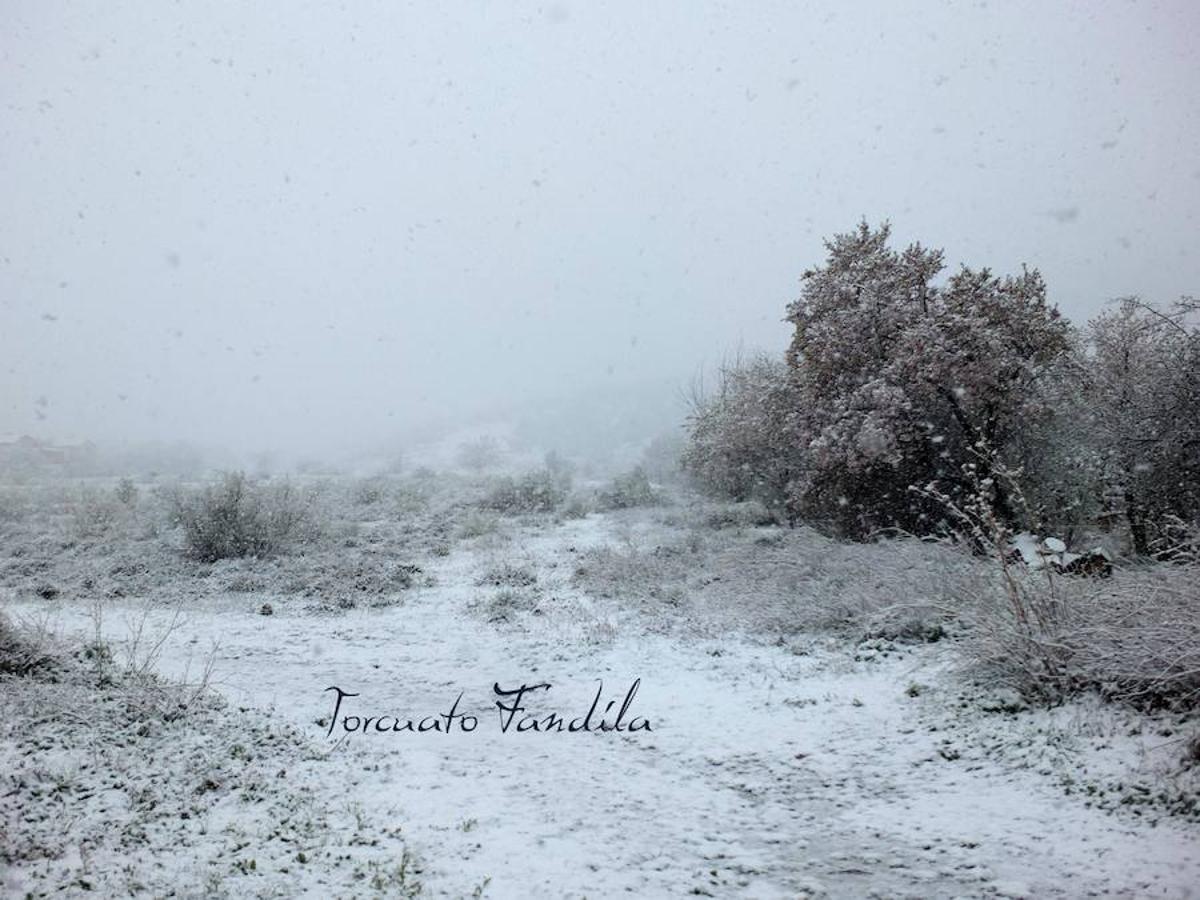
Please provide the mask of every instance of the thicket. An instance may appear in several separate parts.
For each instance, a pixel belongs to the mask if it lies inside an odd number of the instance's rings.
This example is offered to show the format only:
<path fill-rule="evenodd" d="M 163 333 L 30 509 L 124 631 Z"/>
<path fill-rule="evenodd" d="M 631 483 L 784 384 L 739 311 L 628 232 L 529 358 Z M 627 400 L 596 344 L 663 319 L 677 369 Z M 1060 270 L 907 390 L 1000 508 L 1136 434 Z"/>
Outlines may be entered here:
<path fill-rule="evenodd" d="M 713 389 L 695 393 L 683 458 L 685 468 L 712 494 L 734 500 L 756 499 L 793 522 L 805 522 L 834 535 L 861 540 L 891 529 L 924 536 L 954 533 L 958 526 L 945 504 L 984 501 L 1003 528 L 1065 537 L 1120 527 L 1136 555 L 1175 555 L 1200 515 L 1200 329 L 1195 325 L 1197 303 L 1186 298 L 1165 310 L 1131 297 L 1119 301 L 1081 329 L 1074 326 L 1048 300 L 1046 284 L 1035 269 L 1007 277 L 965 267 L 943 278 L 943 253 L 916 244 L 899 251 L 889 246 L 890 228 L 863 225 L 828 242 L 826 263 L 803 274 L 801 296 L 786 309 L 794 336 L 783 360 L 759 355 L 722 366 Z M 1023 498 L 1018 503 L 1009 484 L 1015 479 Z"/>

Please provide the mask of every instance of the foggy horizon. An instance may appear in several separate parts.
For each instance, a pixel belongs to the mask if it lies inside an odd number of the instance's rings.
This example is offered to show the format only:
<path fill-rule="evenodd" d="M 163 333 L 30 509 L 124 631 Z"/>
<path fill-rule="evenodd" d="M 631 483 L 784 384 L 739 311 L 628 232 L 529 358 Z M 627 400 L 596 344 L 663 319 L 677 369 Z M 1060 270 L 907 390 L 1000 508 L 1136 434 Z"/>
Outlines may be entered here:
<path fill-rule="evenodd" d="M 998 5 L 760 5 L 752 14 L 715 4 L 657 7 L 564 5 L 308 8 L 281 19 L 260 9 L 120 3 L 99 9 L 14 2 L 1 40 L 5 211 L 0 216 L 0 353 L 6 359 L 0 432 L 69 440 L 185 441 L 243 452 L 351 453 L 401 442 L 413 428 L 527 415 L 576 393 L 642 397 L 655 410 L 698 372 L 739 348 L 781 352 L 791 335 L 783 316 L 804 271 L 824 260 L 823 240 L 865 221 L 893 223 L 893 241 L 945 248 L 948 271 L 964 264 L 1004 274 L 1040 268 L 1051 300 L 1078 325 L 1124 294 L 1164 303 L 1198 290 L 1200 262 L 1193 249 L 1200 184 L 1200 110 L 1194 102 L 1198 13 L 1190 4 Z"/>

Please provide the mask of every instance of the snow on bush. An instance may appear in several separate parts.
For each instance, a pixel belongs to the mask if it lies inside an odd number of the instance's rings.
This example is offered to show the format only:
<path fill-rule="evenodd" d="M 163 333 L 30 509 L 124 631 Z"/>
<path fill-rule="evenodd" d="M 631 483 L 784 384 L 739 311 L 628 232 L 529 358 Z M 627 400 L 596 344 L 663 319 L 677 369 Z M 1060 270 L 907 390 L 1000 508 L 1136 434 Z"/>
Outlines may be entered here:
<path fill-rule="evenodd" d="M 1193 709 L 1200 705 L 1200 574 L 1196 565 L 1161 566 L 1141 565 L 1117 569 L 1109 580 L 1083 579 L 1057 576 L 1049 566 L 1034 572 L 1022 566 L 1004 565 L 988 592 L 961 601 L 970 626 L 964 633 L 964 651 L 977 669 L 1029 696 L 1055 699 L 1092 689 L 1112 699 L 1148 706 L 1167 705 Z"/>
<path fill-rule="evenodd" d="M 252 556 L 265 557 L 276 553 L 301 536 L 312 524 L 310 497 L 306 498 L 289 482 L 274 484 L 255 484 L 239 471 L 224 474 L 218 483 L 177 497 L 176 516 L 183 529 L 185 544 L 190 555 L 203 562 L 213 562 L 221 559 Z"/>
<path fill-rule="evenodd" d="M 703 489 L 716 496 L 739 501 L 756 500 L 774 508 L 782 508 L 800 449 L 789 427 L 790 392 L 787 366 L 763 354 L 746 359 L 736 359 L 718 368 L 716 385 L 711 391 L 698 384 L 692 394 L 688 441 L 681 454 L 681 466 Z"/>
<path fill-rule="evenodd" d="M 1139 556 L 1155 552 L 1171 556 L 1178 523 L 1194 524 L 1200 521 L 1200 328 L 1194 324 L 1195 302 L 1182 301 L 1167 313 L 1133 298 L 1127 298 L 1089 324 L 1090 353 L 1086 384 L 1090 414 L 1087 423 L 1096 452 L 1108 507 L 1126 520 L 1134 550 Z"/>
<path fill-rule="evenodd" d="M 18 627 L 4 614 L 0 612 L 0 676 L 24 676 L 32 673 L 52 669 L 57 658 L 47 634 L 27 627 Z"/>
<path fill-rule="evenodd" d="M 612 510 L 654 505 L 660 500 L 654 490 L 646 473 L 640 466 L 628 472 L 616 476 L 608 487 L 600 491 L 597 498 L 600 508 L 607 510 Z"/>
<path fill-rule="evenodd" d="M 109 536 L 117 529 L 129 523 L 132 517 L 131 503 L 124 502 L 117 492 L 100 491 L 90 487 L 80 487 L 69 502 L 70 526 L 70 533 L 73 538 L 84 540 L 102 539 Z"/>
<path fill-rule="evenodd" d="M 937 500 L 909 488 L 936 483 L 939 493 L 960 501 L 974 490 L 974 481 L 991 478 L 994 513 L 1008 526 L 1062 535 L 1071 543 L 1102 515 L 1127 521 L 1134 552 L 1143 555 L 1166 546 L 1177 529 L 1165 527 L 1172 517 L 1191 524 L 1200 520 L 1200 334 L 1196 302 L 1186 299 L 1167 312 L 1130 298 L 1079 333 L 1056 311 L 1036 270 L 1005 277 L 964 267 L 941 282 L 942 253 L 915 244 L 899 252 L 889 246 L 890 228 L 863 225 L 828 242 L 825 264 L 804 273 L 801 296 L 787 308 L 795 332 L 785 360 L 753 357 L 723 366 L 714 391 L 696 393 L 683 460 L 685 468 L 711 493 L 734 500 L 755 499 L 830 533 L 861 540 L 885 528 L 923 535 L 947 533 L 947 523 Z M 1026 503 L 1016 503 L 996 475 L 1000 469 L 1021 471 Z"/>
<path fill-rule="evenodd" d="M 350 487 L 350 499 L 355 506 L 370 507 L 378 505 L 388 497 L 391 486 L 388 478 L 381 476 L 375 476 L 357 479 Z"/>
<path fill-rule="evenodd" d="M 1174 704 L 1193 709 L 1200 703 L 1200 618 L 1194 613 L 1200 606 L 1200 566 L 1140 564 L 1096 572 L 1104 578 L 1065 576 L 1066 544 L 1059 539 L 1013 533 L 997 515 L 990 501 L 991 478 L 978 481 L 975 494 L 961 503 L 929 487 L 924 494 L 941 503 L 957 523 L 965 543 L 990 562 L 993 575 L 989 589 L 959 596 L 958 601 L 968 628 L 964 630 L 966 654 L 976 666 L 1027 695 L 1055 699 L 1083 690 L 1096 690 L 1113 699 L 1150 705 Z M 999 471 L 1014 502 L 1025 502 L 1017 472 Z"/>
<path fill-rule="evenodd" d="M 1068 358 L 1071 329 L 1048 301 L 1044 283 L 1036 270 L 1000 279 L 986 270 L 961 269 L 940 285 L 934 282 L 943 267 L 942 253 L 915 244 L 900 252 L 889 248 L 889 226 L 872 229 L 864 223 L 854 232 L 833 237 L 824 266 L 805 272 L 801 297 L 787 309 L 795 333 L 786 358 L 793 376 L 793 429 L 804 456 L 789 487 L 789 502 L 800 516 L 830 523 L 841 533 L 861 537 L 880 527 L 898 527 L 920 534 L 935 530 L 939 512 L 906 492 L 907 485 L 937 480 L 953 496 L 971 489 L 961 473 L 964 462 L 989 463 L 972 452 L 982 444 L 1010 465 L 1020 465 L 1018 434 L 1053 416 L 1052 379 Z M 1001 491 L 993 498 L 1000 516 L 1014 522 L 1019 513 Z"/>
<path fill-rule="evenodd" d="M 721 632 L 731 627 L 792 636 L 809 630 L 836 633 L 859 639 L 875 637 L 933 640 L 942 637 L 959 616 L 958 598 L 974 594 L 989 574 L 981 560 L 941 544 L 904 539 L 861 544 L 842 543 L 807 528 L 747 527 L 691 532 L 686 538 L 664 535 L 656 541 L 642 540 L 591 549 L 582 554 L 573 577 L 575 585 L 596 596 L 681 611 L 689 627 Z M 692 513 L 703 522 L 711 513 L 702 507 Z"/>
<path fill-rule="evenodd" d="M 517 477 L 507 476 L 501 477 L 480 504 L 483 508 L 509 515 L 527 513 L 553 512 L 564 502 L 570 489 L 570 475 L 547 468 L 542 468 Z"/>

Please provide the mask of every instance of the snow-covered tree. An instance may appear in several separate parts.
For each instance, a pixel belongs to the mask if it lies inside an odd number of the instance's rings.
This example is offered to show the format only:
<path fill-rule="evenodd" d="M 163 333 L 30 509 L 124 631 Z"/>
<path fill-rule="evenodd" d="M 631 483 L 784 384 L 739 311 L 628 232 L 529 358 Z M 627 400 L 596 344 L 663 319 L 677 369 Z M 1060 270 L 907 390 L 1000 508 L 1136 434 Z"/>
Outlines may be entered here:
<path fill-rule="evenodd" d="M 877 527 L 898 527 L 921 532 L 932 530 L 941 510 L 909 489 L 934 482 L 948 496 L 986 486 L 999 517 L 1013 523 L 1024 517 L 993 468 L 1013 469 L 1035 461 L 1020 458 L 1023 432 L 1043 426 L 1054 414 L 1047 388 L 1068 360 L 1070 326 L 1047 301 L 1044 282 L 1035 270 L 999 279 L 986 270 L 963 269 L 939 286 L 934 280 L 943 268 L 943 253 L 914 244 L 900 253 L 888 246 L 889 226 L 873 229 L 863 222 L 856 231 L 831 239 L 825 264 L 804 274 L 801 297 L 787 309 L 795 330 L 786 361 L 792 369 L 791 428 L 805 461 L 792 478 L 789 501 L 798 516 L 830 522 L 839 530 L 859 536 Z"/>
<path fill-rule="evenodd" d="M 710 392 L 699 386 L 692 392 L 688 439 L 681 460 L 684 469 L 710 492 L 736 500 L 756 499 L 773 508 L 781 508 L 797 457 L 797 444 L 788 432 L 791 397 L 788 368 L 783 362 L 764 355 L 757 355 L 747 359 L 737 359 L 719 368 L 715 387 Z"/>
<path fill-rule="evenodd" d="M 1114 308 L 1091 321 L 1089 331 L 1091 355 L 1087 391 L 1094 445 L 1101 458 L 1105 484 L 1126 518 L 1135 553 L 1146 555 L 1167 516 L 1194 521 L 1200 514 L 1200 329 L 1193 324 L 1196 304 L 1187 298 L 1165 313 L 1135 298 L 1125 298 Z"/>

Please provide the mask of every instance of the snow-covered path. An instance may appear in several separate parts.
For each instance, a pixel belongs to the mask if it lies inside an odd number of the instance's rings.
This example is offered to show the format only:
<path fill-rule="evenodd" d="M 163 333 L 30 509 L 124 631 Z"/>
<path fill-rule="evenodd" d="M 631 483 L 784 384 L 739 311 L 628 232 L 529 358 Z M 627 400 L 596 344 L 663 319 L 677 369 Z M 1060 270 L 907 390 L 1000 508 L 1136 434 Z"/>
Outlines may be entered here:
<path fill-rule="evenodd" d="M 911 681 L 938 677 L 925 650 L 862 665 L 833 650 L 805 655 L 731 636 L 719 642 L 635 631 L 638 619 L 627 616 L 604 641 L 583 624 L 620 615 L 590 607 L 556 571 L 541 572 L 542 581 L 560 603 L 561 614 L 527 615 L 516 625 L 493 625 L 468 609 L 488 553 L 461 548 L 437 563 L 434 586 L 420 589 L 402 606 L 329 617 L 285 609 L 261 617 L 240 597 L 222 607 L 191 609 L 170 638 L 160 665 L 171 674 L 195 670 L 213 640 L 221 644 L 215 684 L 232 701 L 296 723 L 331 755 L 313 768 L 377 820 L 397 825 L 423 862 L 422 882 L 430 895 L 510 897 L 709 896 L 744 897 L 1200 896 L 1200 851 L 1194 830 L 1162 823 L 1156 828 L 1087 808 L 1035 774 L 939 754 L 941 735 L 922 724 L 919 699 L 905 695 Z M 634 678 L 641 684 L 631 712 L 651 720 L 652 733 L 502 733 L 491 687 L 550 682 L 552 691 L 526 701 L 532 713 L 560 712 L 567 719 L 584 714 L 601 678 L 606 699 L 620 700 Z M 333 710 L 332 684 L 360 696 L 345 700 L 342 714 L 419 718 L 444 712 L 462 691 L 461 711 L 480 717 L 473 733 L 367 733 L 335 744 L 320 724 Z M 541 560 L 570 552 L 567 545 L 605 537 L 568 525 L 528 546 Z M 63 603 L 54 616 L 67 629 L 91 628 L 84 611 Z M 129 628 L 116 607 L 109 608 L 104 627 L 120 639 Z M 163 630 L 171 613 L 155 609 L 146 627 Z M 33 605 L 13 604 L 14 613 L 33 612 Z"/>

